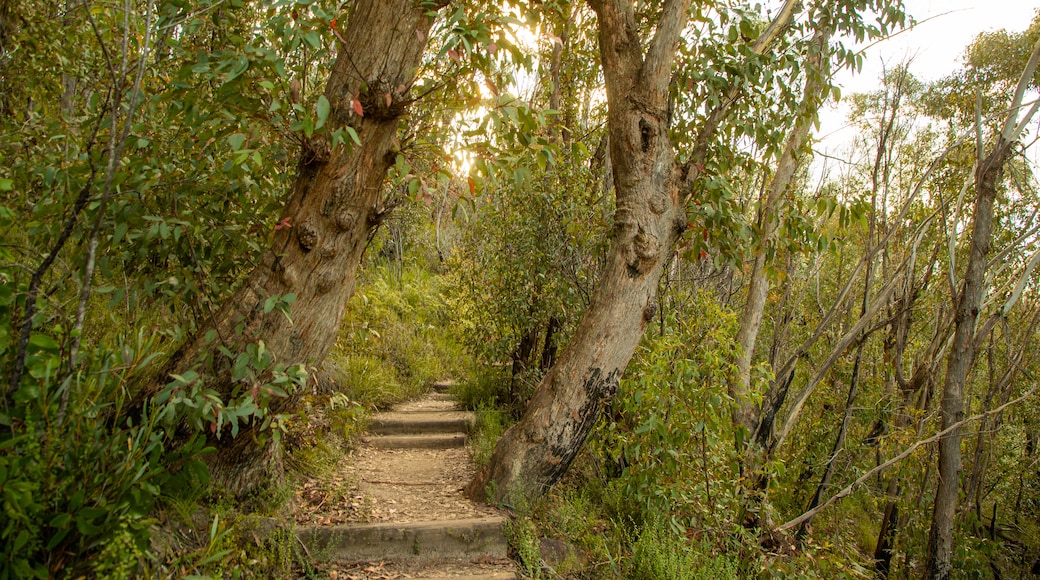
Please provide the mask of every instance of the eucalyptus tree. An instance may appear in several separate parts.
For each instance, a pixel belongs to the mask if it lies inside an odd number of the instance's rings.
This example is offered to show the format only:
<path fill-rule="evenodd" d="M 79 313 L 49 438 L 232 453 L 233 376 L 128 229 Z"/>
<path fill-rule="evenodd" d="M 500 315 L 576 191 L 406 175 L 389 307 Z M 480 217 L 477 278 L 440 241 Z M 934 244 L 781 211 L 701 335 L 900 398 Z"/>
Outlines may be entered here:
<path fill-rule="evenodd" d="M 993 91 L 961 110 L 960 120 L 976 118 L 975 130 L 958 123 L 939 153 L 928 153 L 937 134 L 932 130 L 921 131 L 897 154 L 933 157 L 926 168 L 911 162 L 905 166 L 915 169 L 890 182 L 884 167 L 897 152 L 879 142 L 867 183 L 880 184 L 901 196 L 899 210 L 878 208 L 878 239 L 867 240 L 867 248 L 883 249 L 878 287 L 864 286 L 872 295 L 848 330 L 842 330 L 812 378 L 791 401 L 776 438 L 776 446 L 792 437 L 795 419 L 804 412 L 811 396 L 838 354 L 857 344 L 871 320 L 887 307 L 890 317 L 870 329 L 889 328 L 881 356 L 883 376 L 876 379 L 886 388 L 881 403 L 887 408 L 863 441 L 878 448 L 877 464 L 820 505 L 829 505 L 850 493 L 852 489 L 936 441 L 940 444 L 939 482 L 933 509 L 927 574 L 942 578 L 954 565 L 942 537 L 952 542 L 960 477 L 960 435 L 967 421 L 982 421 L 1028 396 L 1028 392 L 1012 400 L 1013 362 L 1004 371 L 988 367 L 992 384 L 986 398 L 976 397 L 985 408 L 971 418 L 965 419 L 974 353 L 998 324 L 1010 324 L 1009 313 L 1021 296 L 1017 289 L 1028 286 L 1036 253 L 1024 242 L 1034 235 L 1035 200 L 1029 201 L 1024 179 L 1002 180 L 992 163 L 1012 160 L 1017 136 L 1038 106 L 1020 100 L 1036 73 L 1032 59 L 1018 82 L 1002 89 L 992 84 L 978 85 L 977 92 Z M 897 509 L 896 496 L 900 477 L 892 475 L 887 482 L 887 500 L 875 553 L 880 574 L 889 573 Z M 935 435 L 925 436 L 933 385 L 945 381 L 941 406 L 942 424 Z M 970 233 L 959 225 L 960 200 L 973 185 L 976 195 L 974 222 Z M 829 478 L 826 470 L 808 511 L 782 525 L 781 530 L 806 525 L 821 508 L 815 507 Z M 945 81 L 933 93 L 923 92 L 915 102 L 939 112 L 950 102 L 934 98 L 955 82 Z M 995 145 L 983 154 L 982 119 L 1000 119 Z M 999 189 L 1025 208 L 1003 210 L 994 201 Z M 976 158 L 964 161 L 965 135 L 976 137 Z M 1010 361 L 1018 360 L 1024 334 L 1006 345 Z M 929 468 L 919 471 L 919 497 L 929 492 Z M 1000 259 L 984 257 L 992 240 L 1000 240 Z M 905 444 L 905 448 L 885 461 L 881 450 Z M 1004 232 L 993 238 L 993 227 L 1004 213 Z M 963 281 L 957 281 L 958 264 L 967 262 Z M 849 417 L 848 410 L 837 439 L 840 445 Z M 950 297 L 942 296 L 943 278 L 948 278 Z M 827 463 L 830 472 L 839 446 L 835 446 Z M 914 200 L 924 188 L 929 190 L 931 198 Z M 856 379 L 858 353 L 849 372 Z M 848 458 L 848 463 L 864 464 L 862 456 Z M 880 136 L 892 124 L 882 119 Z M 1002 92 L 1005 103 L 1019 100 L 1016 106 L 1000 105 Z M 943 378 L 938 367 L 945 360 L 947 371 Z M 945 550 L 946 564 L 935 564 Z M 890 426 L 884 413 L 896 414 Z M 949 261 L 948 271 L 942 273 L 944 259 Z M 1004 146 L 1003 161 L 995 153 Z M 999 392 L 999 406 L 991 401 Z M 956 308 L 945 306 L 947 298 Z M 974 161 L 974 172 L 966 169 Z M 1029 312 L 1021 320 L 1033 318 Z"/>
<path fill-rule="evenodd" d="M 927 574 L 930 579 L 948 579 L 952 571 L 953 539 L 962 465 L 961 450 L 965 383 L 976 358 L 976 329 L 987 286 L 986 275 L 994 222 L 994 209 L 1006 162 L 1012 156 L 1022 134 L 1040 106 L 1040 100 L 1029 104 L 1024 101 L 1028 88 L 1036 86 L 1035 76 L 1040 63 L 1040 37 L 1035 43 L 1007 106 L 1007 111 L 991 145 L 984 149 L 982 135 L 983 127 L 977 125 L 976 161 L 973 184 L 975 195 L 973 223 L 969 238 L 970 250 L 962 281 L 957 284 L 954 338 L 948 361 L 941 406 L 943 436 L 939 439 L 938 478 L 928 550 Z M 955 276 L 951 268 L 951 280 Z"/>
<path fill-rule="evenodd" d="M 212 461 L 233 494 L 278 471 L 270 445 L 258 452 L 254 440 L 279 436 L 280 425 L 336 338 L 364 251 L 374 232 L 410 187 L 384 188 L 389 173 L 405 184 L 420 183 L 410 166 L 417 149 L 435 150 L 443 128 L 428 138 L 402 129 L 400 121 L 418 101 L 426 103 L 454 95 L 442 109 L 459 108 L 473 88 L 471 70 L 517 53 L 498 27 L 507 18 L 503 3 L 429 1 L 276 3 L 235 1 L 204 4 L 136 2 L 68 6 L 85 13 L 66 36 L 103 44 L 91 57 L 77 60 L 46 24 L 45 11 L 3 10 L 22 28 L 16 36 L 5 23 L 3 99 L 25 110 L 4 109 L 5 119 L 17 124 L 14 112 L 48 123 L 46 138 L 28 141 L 51 146 L 61 134 L 68 145 L 56 170 L 32 166 L 31 149 L 5 147 L 4 156 L 19 173 L 13 176 L 19 212 L 39 183 L 34 174 L 44 172 L 43 191 L 81 193 L 41 204 L 23 215 L 89 212 L 93 225 L 84 253 L 67 252 L 73 264 L 86 254 L 77 307 L 62 341 L 69 340 L 68 368 L 74 368 L 80 339 L 91 336 L 87 310 L 101 300 L 91 287 L 96 265 L 105 275 L 104 289 L 129 325 L 155 308 L 173 353 L 136 393 L 129 413 L 139 418 L 160 407 L 165 420 L 209 434 L 220 451 Z M 13 397 L 41 317 L 32 311 L 39 302 L 31 290 L 20 330 L 24 338 L 3 399 Z M 43 115 L 52 94 L 65 110 L 88 111 L 75 118 Z M 128 23 L 122 38 L 104 25 L 118 13 Z M 27 75 L 13 74 L 15 61 L 37 72 L 36 90 Z M 109 170 L 93 137 L 118 139 L 104 150 Z M 59 246 L 46 254 L 60 265 L 65 254 Z M 76 240 L 81 229 L 69 228 L 62 240 Z M 103 86 L 111 71 L 127 75 Z M 97 173 L 102 192 L 91 186 Z"/>
<path fill-rule="evenodd" d="M 540 382 L 523 418 L 502 437 L 489 463 L 466 490 L 472 495 L 483 495 L 491 483 L 496 501 L 543 491 L 566 472 L 595 421 L 616 392 L 618 382 L 643 333 L 657 311 L 657 291 L 662 269 L 688 225 L 688 205 L 725 174 L 714 173 L 719 166 L 711 151 L 715 138 L 744 91 L 754 91 L 766 76 L 773 81 L 780 66 L 766 53 L 789 29 L 797 10 L 794 2 L 786 3 L 766 26 L 758 29 L 747 17 L 732 22 L 723 6 L 694 6 L 683 0 L 670 0 L 638 7 L 623 1 L 593 1 L 588 4 L 597 14 L 600 54 L 608 100 L 608 127 L 616 205 L 610 250 L 589 307 L 557 363 Z M 684 54 L 718 52 L 727 55 L 732 76 L 717 76 L 702 70 L 701 85 L 691 80 L 690 85 L 702 99 L 689 103 L 690 110 L 703 111 L 687 147 L 678 158 L 670 130 L 670 83 L 679 48 L 692 21 L 708 32 L 684 48 Z M 833 14 L 840 31 L 865 29 L 860 10 L 879 9 L 880 17 L 875 33 L 903 19 L 899 4 L 873 2 L 853 5 L 820 3 L 809 14 Z M 713 10 L 725 25 L 728 37 L 719 37 L 713 22 Z M 731 52 L 727 53 L 721 42 L 728 42 Z"/>

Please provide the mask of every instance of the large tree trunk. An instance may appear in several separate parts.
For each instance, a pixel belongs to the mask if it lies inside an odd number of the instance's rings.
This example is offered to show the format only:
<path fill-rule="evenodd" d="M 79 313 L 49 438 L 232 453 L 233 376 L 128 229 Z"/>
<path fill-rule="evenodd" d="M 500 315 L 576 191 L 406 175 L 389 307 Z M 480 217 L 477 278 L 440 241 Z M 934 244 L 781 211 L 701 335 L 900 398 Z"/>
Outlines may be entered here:
<path fill-rule="evenodd" d="M 513 501 L 527 494 L 540 494 L 566 472 L 606 403 L 614 396 L 621 376 L 657 307 L 657 288 L 663 265 L 686 223 L 678 187 L 679 177 L 668 132 L 668 82 L 678 35 L 685 25 L 689 0 L 667 0 L 649 50 L 644 58 L 634 8 L 625 1 L 589 1 L 599 20 L 599 38 L 609 106 L 608 129 L 617 205 L 612 245 L 590 306 L 568 345 L 537 388 L 523 418 L 503 435 L 488 465 L 466 489 L 472 497 L 482 497 L 491 483 L 495 501 Z"/>
<path fill-rule="evenodd" d="M 469 497 L 482 498 L 490 491 L 493 499 L 500 502 L 543 492 L 566 472 L 603 408 L 614 396 L 622 374 L 657 309 L 658 284 L 666 262 L 686 225 L 685 200 L 701 172 L 709 143 L 741 91 L 737 83 L 711 112 L 695 140 L 692 156 L 679 166 L 668 133 L 668 86 L 677 43 L 688 16 L 690 0 L 665 0 L 645 54 L 639 32 L 645 27 L 630 0 L 588 0 L 598 17 L 600 50 L 608 103 L 609 154 L 617 208 L 611 246 L 589 307 L 559 359 L 538 386 L 523 418 L 502 436 L 488 464 L 467 487 Z M 751 49 L 761 55 L 792 20 L 798 2 L 788 0 Z"/>
<path fill-rule="evenodd" d="M 319 365 L 335 342 L 347 301 L 354 291 L 357 269 L 369 239 L 387 211 L 381 204 L 383 185 L 388 167 L 394 162 L 395 140 L 400 118 L 407 109 L 409 94 L 432 21 L 414 0 L 359 0 L 355 5 L 340 38 L 339 51 L 324 93 L 331 105 L 327 133 L 346 126 L 353 127 L 362 142 L 356 146 L 332 145 L 322 134 L 304 140 L 295 181 L 272 244 L 242 286 L 214 314 L 210 322 L 174 354 L 163 376 L 202 364 L 203 374 L 224 397 L 233 394 L 237 386 L 231 383 L 228 360 L 205 360 L 216 346 L 205 338 L 214 331 L 218 341 L 235 352 L 244 344 L 262 340 L 278 363 Z M 276 472 L 268 462 L 278 454 L 224 438 L 214 466 L 233 494 L 248 491 L 262 474 Z M 266 299 L 291 293 L 295 295 L 290 319 L 277 309 L 264 308 Z M 363 117 L 354 112 L 358 104 L 363 109 Z"/>

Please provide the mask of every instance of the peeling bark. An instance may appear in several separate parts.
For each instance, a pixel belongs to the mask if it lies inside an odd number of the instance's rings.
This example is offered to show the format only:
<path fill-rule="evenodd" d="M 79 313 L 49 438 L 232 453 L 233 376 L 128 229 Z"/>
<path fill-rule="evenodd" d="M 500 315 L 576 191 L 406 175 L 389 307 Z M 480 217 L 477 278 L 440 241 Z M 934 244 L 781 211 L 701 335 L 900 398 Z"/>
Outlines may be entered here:
<path fill-rule="evenodd" d="M 489 463 L 466 489 L 470 497 L 486 497 L 490 483 L 492 500 L 511 502 L 529 494 L 539 494 L 561 478 L 576 456 L 602 409 L 614 397 L 622 374 L 646 328 L 656 312 L 658 284 L 664 264 L 685 227 L 685 213 L 680 201 L 678 171 L 667 127 L 667 84 L 678 36 L 686 21 L 689 0 L 669 0 L 665 5 L 652 43 L 644 58 L 634 11 L 629 2 L 590 1 L 599 18 L 599 37 L 609 105 L 608 118 L 609 141 L 617 203 L 611 248 L 590 305 L 568 345 L 538 386 L 523 418 L 503 435 Z"/>
<path fill-rule="evenodd" d="M 321 134 L 305 140 L 297 167 L 297 175 L 280 220 L 289 226 L 275 231 L 272 243 L 242 286 L 214 314 L 209 323 L 175 353 L 160 378 L 205 363 L 202 370 L 210 384 L 226 397 L 235 390 L 228 373 L 230 361 L 211 358 L 215 346 L 204 337 L 213 330 L 222 344 L 235 352 L 242 345 L 262 339 L 276 361 L 287 365 L 304 364 L 311 368 L 320 364 L 335 341 L 349 298 L 355 289 L 357 269 L 371 235 L 384 218 L 386 209 L 381 204 L 383 183 L 389 166 L 394 162 L 398 124 L 410 101 L 408 95 L 432 24 L 424 9 L 411 0 L 362 0 L 356 3 L 340 39 L 338 54 L 324 93 L 331 104 L 328 133 L 345 126 L 353 127 L 362 141 L 358 146 L 332 146 Z M 277 453 L 240 443 L 253 433 L 247 431 L 234 440 L 226 437 L 219 442 L 216 474 L 226 481 L 232 494 L 244 494 L 267 473 L 277 472 Z M 266 299 L 295 293 L 290 319 L 276 309 L 265 312 Z M 292 399 L 279 401 L 275 411 L 283 411 L 294 403 Z M 352 100 L 362 103 L 364 117 L 354 114 Z"/>

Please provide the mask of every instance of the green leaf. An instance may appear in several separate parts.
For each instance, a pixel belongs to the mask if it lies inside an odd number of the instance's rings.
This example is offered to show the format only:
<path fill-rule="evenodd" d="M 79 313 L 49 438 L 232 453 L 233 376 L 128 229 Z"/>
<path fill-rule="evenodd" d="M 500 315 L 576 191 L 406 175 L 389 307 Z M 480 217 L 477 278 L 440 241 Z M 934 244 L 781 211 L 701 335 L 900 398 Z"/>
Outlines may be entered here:
<path fill-rule="evenodd" d="M 71 515 L 67 513 L 61 513 L 52 518 L 49 524 L 51 528 L 60 528 L 66 526 L 71 520 Z"/>
<path fill-rule="evenodd" d="M 241 149 L 245 141 L 246 137 L 243 133 L 236 133 L 231 135 L 227 138 L 230 145 L 233 151 L 237 151 Z"/>
<path fill-rule="evenodd" d="M 324 95 L 321 95 L 318 100 L 316 110 L 318 121 L 315 127 L 317 129 L 322 128 L 325 124 L 331 109 L 330 103 Z"/>
<path fill-rule="evenodd" d="M 59 349 L 59 344 L 51 336 L 43 334 L 34 334 L 30 337 L 29 344 L 41 350 L 51 352 L 57 352 Z"/>

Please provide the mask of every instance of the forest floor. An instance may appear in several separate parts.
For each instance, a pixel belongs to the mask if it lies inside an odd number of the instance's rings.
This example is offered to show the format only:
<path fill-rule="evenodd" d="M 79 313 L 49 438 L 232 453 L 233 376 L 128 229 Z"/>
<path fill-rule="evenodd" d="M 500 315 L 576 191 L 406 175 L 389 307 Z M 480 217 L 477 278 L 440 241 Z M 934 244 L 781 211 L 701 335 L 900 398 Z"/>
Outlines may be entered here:
<path fill-rule="evenodd" d="M 304 482 L 296 491 L 296 520 L 299 528 L 323 530 L 339 529 L 362 530 L 366 527 L 395 530 L 378 541 L 388 541 L 391 534 L 399 541 L 419 542 L 409 534 L 410 526 L 423 526 L 446 538 L 460 535 L 449 529 L 453 522 L 493 522 L 500 526 L 504 514 L 495 508 L 470 501 L 463 496 L 462 489 L 472 478 L 476 471 L 464 432 L 452 431 L 472 424 L 472 414 L 456 410 L 454 400 L 446 393 L 435 391 L 418 400 L 397 406 L 392 412 L 376 415 L 361 445 L 342 459 L 332 477 Z M 431 547 L 420 556 L 400 555 L 400 549 L 388 545 L 385 559 L 374 560 L 369 557 L 354 561 L 349 550 L 336 548 L 336 555 L 319 566 L 330 578 L 338 580 L 392 580 L 410 578 L 503 579 L 516 577 L 514 564 L 505 556 L 504 537 L 500 543 L 496 538 L 491 546 L 465 546 L 462 553 L 456 553 L 458 547 L 442 549 L 433 546 L 439 539 L 429 539 Z M 443 523 L 446 531 L 438 530 Z"/>

